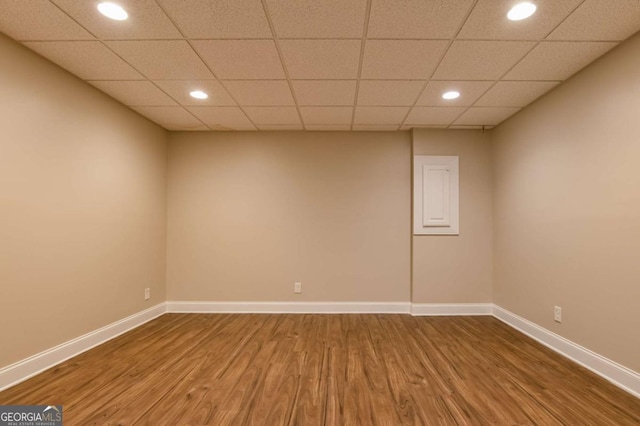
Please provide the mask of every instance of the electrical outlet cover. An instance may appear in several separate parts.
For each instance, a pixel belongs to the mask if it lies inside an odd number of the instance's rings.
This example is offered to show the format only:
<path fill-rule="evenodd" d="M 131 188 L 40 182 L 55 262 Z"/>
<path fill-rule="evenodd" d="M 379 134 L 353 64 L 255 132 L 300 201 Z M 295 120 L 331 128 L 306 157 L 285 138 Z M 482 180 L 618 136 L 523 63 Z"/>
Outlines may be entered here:
<path fill-rule="evenodd" d="M 562 308 L 557 306 L 555 306 L 554 309 L 554 320 L 557 322 L 561 323 L 562 321 Z"/>

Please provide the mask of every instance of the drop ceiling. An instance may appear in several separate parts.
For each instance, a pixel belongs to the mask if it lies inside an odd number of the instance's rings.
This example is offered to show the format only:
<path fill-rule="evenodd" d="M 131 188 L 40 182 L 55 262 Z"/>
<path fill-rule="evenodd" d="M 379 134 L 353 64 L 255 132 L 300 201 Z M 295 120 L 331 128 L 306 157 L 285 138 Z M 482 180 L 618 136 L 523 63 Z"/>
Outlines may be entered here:
<path fill-rule="evenodd" d="M 496 126 L 640 29 L 640 0 L 536 0 L 537 13 L 525 21 L 507 21 L 506 14 L 515 1 L 503 0 L 114 0 L 130 13 L 127 21 L 111 21 L 97 12 L 97 0 L 0 0 L 0 30 L 160 125 L 171 130 L 401 130 L 413 127 L 472 128 Z M 446 102 L 440 95 L 449 89 L 461 92 L 460 98 Z M 207 100 L 192 99 L 188 93 L 197 89 L 209 93 Z"/>

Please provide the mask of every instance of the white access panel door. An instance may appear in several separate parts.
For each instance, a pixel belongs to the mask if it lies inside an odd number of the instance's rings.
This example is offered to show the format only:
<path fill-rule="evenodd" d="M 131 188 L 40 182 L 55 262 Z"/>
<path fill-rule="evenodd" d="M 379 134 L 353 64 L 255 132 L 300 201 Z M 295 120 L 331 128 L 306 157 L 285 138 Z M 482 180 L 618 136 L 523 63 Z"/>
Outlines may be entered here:
<path fill-rule="evenodd" d="M 450 185 L 450 167 L 447 165 L 424 165 L 422 174 L 423 178 L 423 227 L 439 227 L 450 226 L 450 217 L 451 209 L 450 194 L 451 190 Z"/>
<path fill-rule="evenodd" d="M 425 235 L 459 235 L 458 195 L 458 156 L 414 156 L 414 234 Z"/>

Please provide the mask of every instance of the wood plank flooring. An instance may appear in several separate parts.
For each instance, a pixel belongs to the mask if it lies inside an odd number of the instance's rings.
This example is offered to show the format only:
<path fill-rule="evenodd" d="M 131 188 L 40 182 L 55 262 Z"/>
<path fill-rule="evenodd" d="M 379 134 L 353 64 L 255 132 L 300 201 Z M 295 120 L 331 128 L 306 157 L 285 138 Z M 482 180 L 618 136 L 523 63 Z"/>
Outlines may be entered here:
<path fill-rule="evenodd" d="M 640 425 L 640 400 L 512 329 L 491 317 L 413 317 L 406 315 L 298 315 L 168 314 L 1 393 L 0 404 L 63 404 L 66 425 L 124 425 L 135 424 L 162 425 L 466 425 L 489 424 L 512 425 Z"/>

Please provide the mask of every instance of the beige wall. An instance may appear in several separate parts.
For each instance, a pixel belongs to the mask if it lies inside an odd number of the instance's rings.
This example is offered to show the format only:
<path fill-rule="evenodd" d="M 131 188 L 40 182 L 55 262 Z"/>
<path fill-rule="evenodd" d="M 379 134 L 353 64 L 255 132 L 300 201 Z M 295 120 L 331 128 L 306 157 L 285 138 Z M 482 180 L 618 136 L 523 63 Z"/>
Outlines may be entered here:
<path fill-rule="evenodd" d="M 221 133 L 172 133 L 170 137 L 167 288 L 169 300 L 216 301 L 408 301 L 410 274 L 410 153 L 411 137 L 408 132 L 345 133 L 341 132 L 225 132 Z M 303 282 L 303 294 L 293 294 L 294 281 Z"/>
<path fill-rule="evenodd" d="M 0 277 L 0 367 L 30 356 L 151 306 L 164 300 L 166 133 L 160 128 L 83 82 L 0 34 L 0 130 Z M 152 301 L 144 302 L 144 287 L 152 288 Z"/>
<path fill-rule="evenodd" d="M 478 130 L 453 130 L 413 129 L 413 155 L 432 155 L 459 156 L 459 193 L 460 235 L 413 235 L 412 282 L 412 302 L 417 303 L 480 303 L 492 301 L 492 192 L 491 147 L 488 135 Z"/>
<path fill-rule="evenodd" d="M 590 349 L 639 372 L 640 369 L 640 167 L 640 35 L 636 35 L 531 106 L 493 131 L 495 177 L 494 204 L 495 244 L 495 303 Z M 563 324 L 553 322 L 554 304 L 563 308 Z"/>

